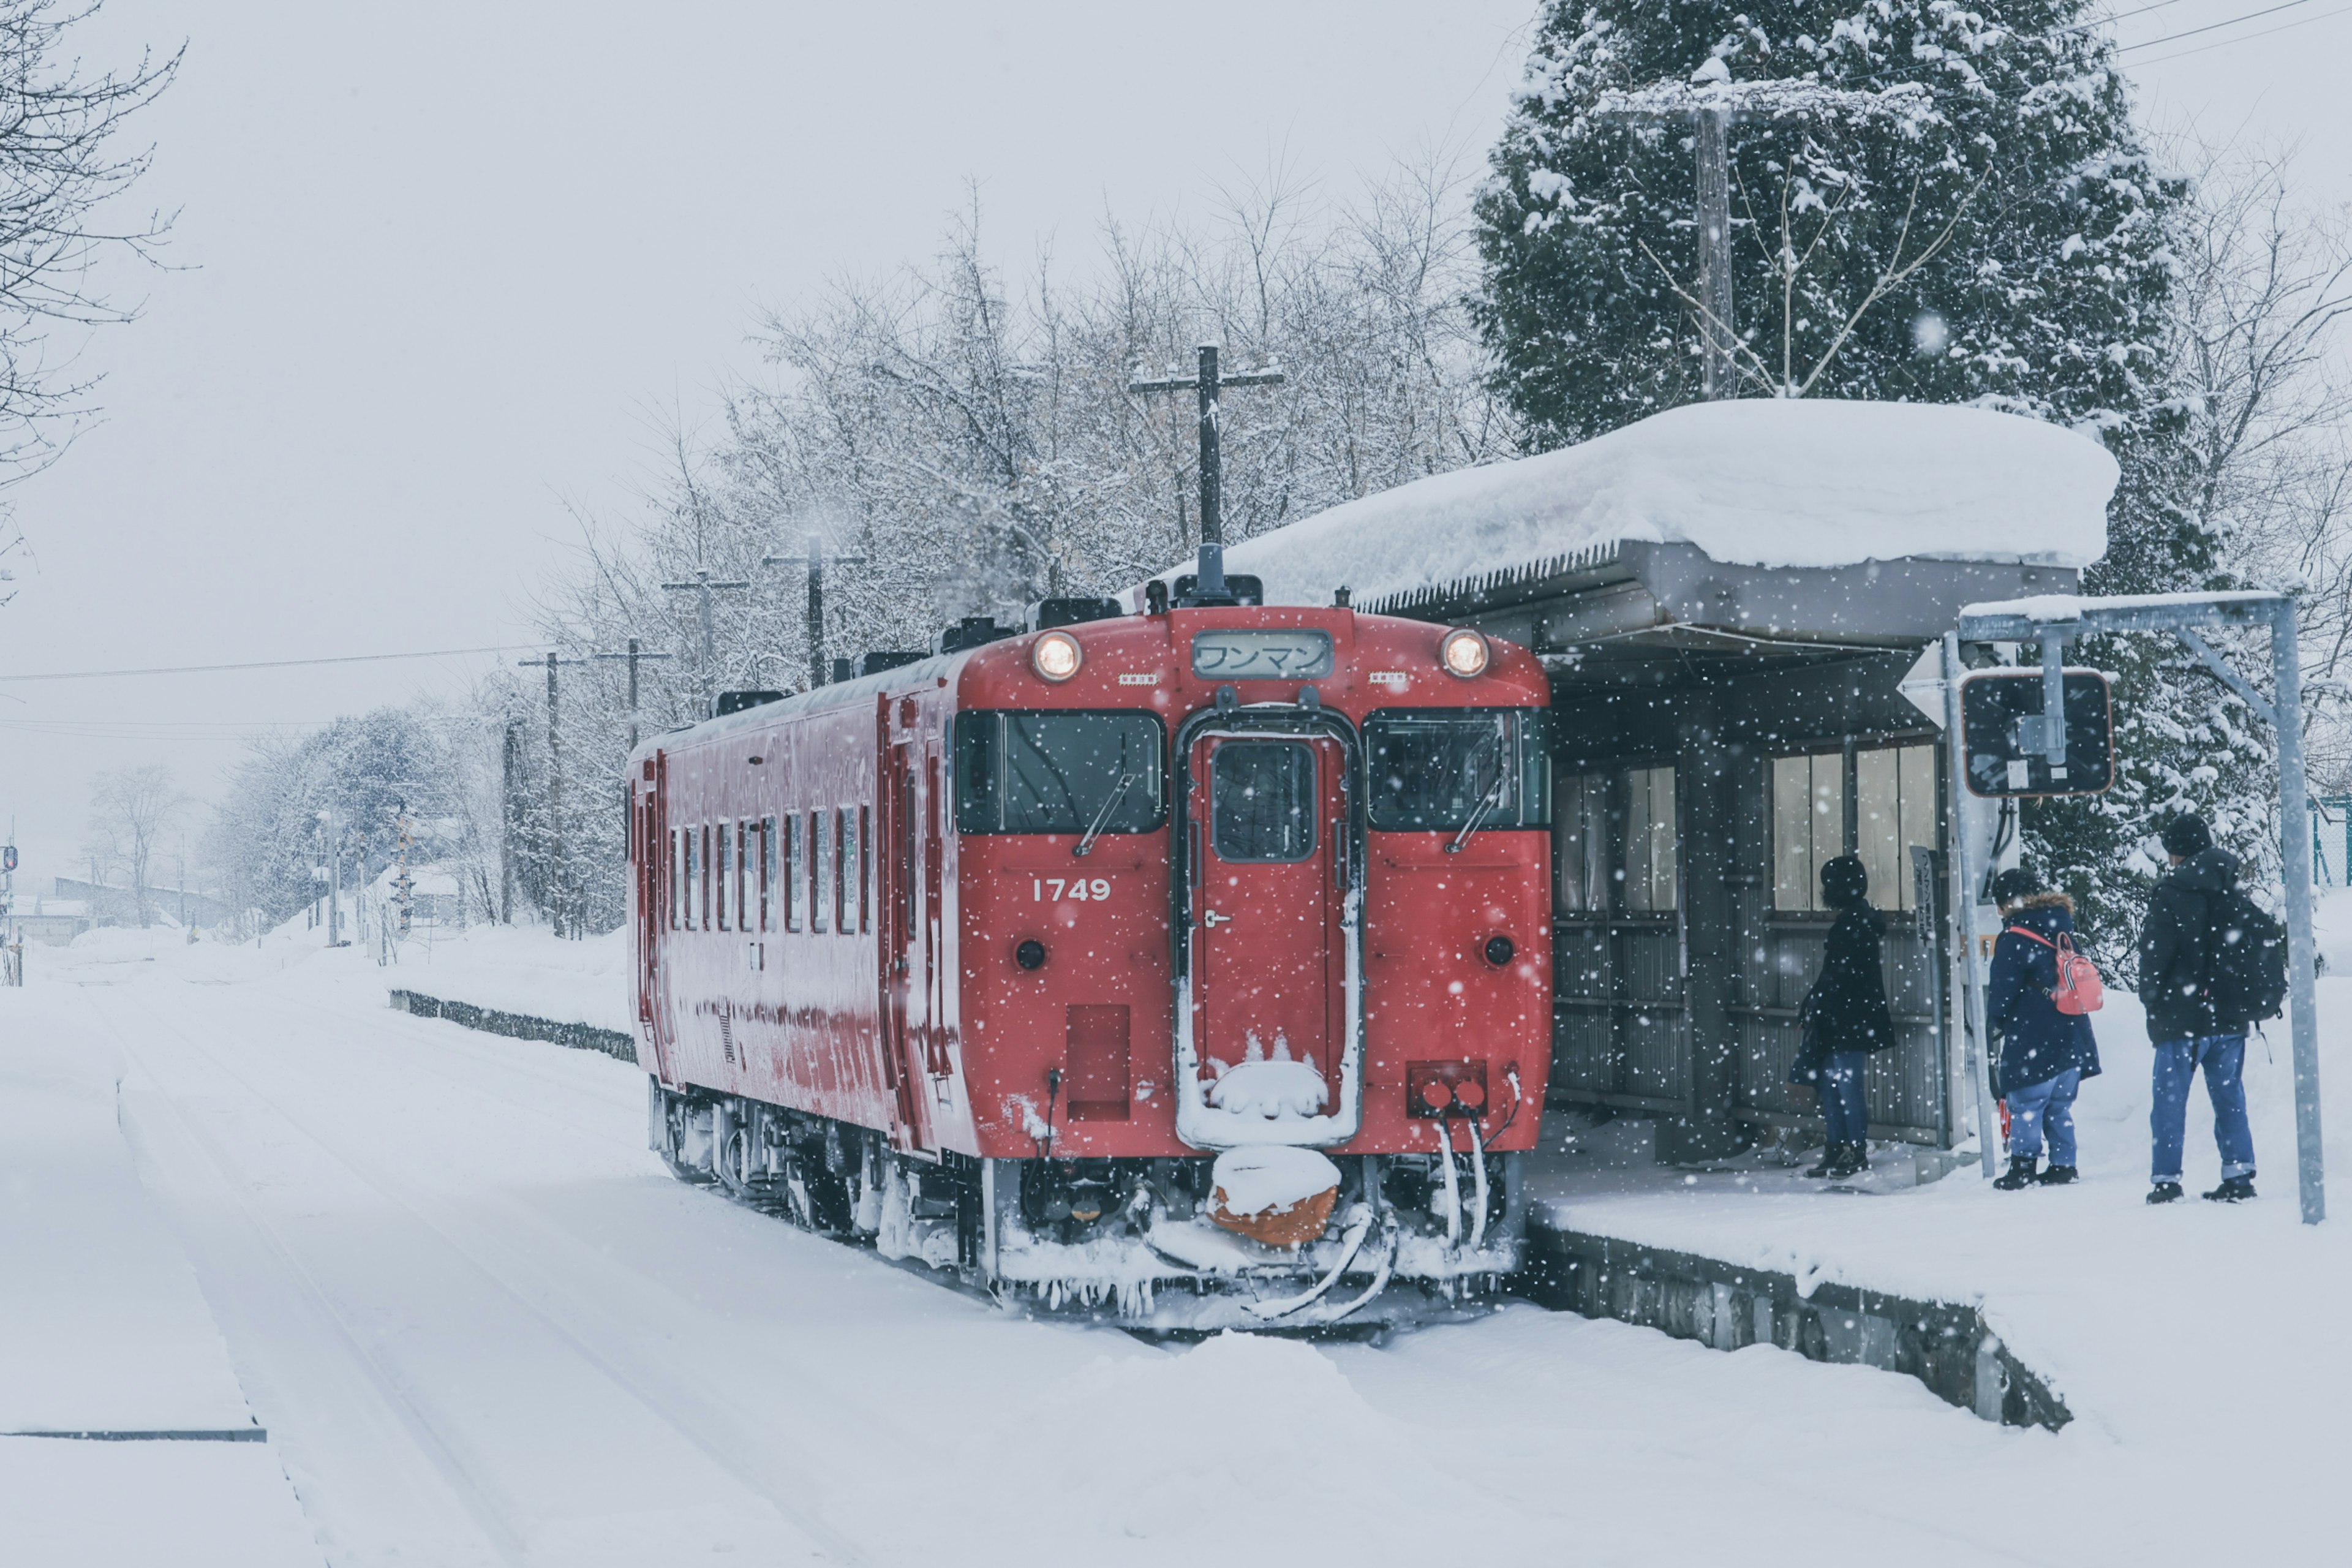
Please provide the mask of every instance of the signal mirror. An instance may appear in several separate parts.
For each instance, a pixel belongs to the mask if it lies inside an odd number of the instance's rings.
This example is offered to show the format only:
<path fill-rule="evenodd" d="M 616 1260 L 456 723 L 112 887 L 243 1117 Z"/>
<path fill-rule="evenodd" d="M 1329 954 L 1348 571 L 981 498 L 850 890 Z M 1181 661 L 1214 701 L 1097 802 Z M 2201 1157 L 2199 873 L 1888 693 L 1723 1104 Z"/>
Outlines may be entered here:
<path fill-rule="evenodd" d="M 1968 676 L 1960 686 L 1967 788 L 1980 798 L 2097 795 L 2112 787 L 2115 773 L 2111 689 L 2107 679 L 2099 672 L 2075 669 L 2063 673 L 2063 726 L 2053 724 L 2046 711 L 2046 674 L 2038 670 L 1988 672 Z"/>

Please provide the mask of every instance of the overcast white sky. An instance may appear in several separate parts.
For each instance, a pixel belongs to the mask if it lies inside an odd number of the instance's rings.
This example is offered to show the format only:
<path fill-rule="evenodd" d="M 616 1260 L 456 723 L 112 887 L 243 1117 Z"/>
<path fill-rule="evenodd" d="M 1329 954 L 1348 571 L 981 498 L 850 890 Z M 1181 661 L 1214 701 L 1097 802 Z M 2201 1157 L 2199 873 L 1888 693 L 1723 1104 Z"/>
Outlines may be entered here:
<path fill-rule="evenodd" d="M 320 5 L 113 0 L 81 46 L 96 60 L 189 42 L 184 75 L 142 127 L 158 145 L 149 199 L 182 211 L 170 272 L 125 278 L 146 316 L 92 342 L 84 363 L 106 373 L 104 423 L 14 500 L 33 552 L 0 619 L 0 674 L 290 658 L 527 642 L 520 605 L 573 536 L 565 503 L 621 511 L 649 471 L 661 410 L 707 411 L 715 384 L 752 363 L 742 338 L 760 306 L 790 306 L 833 277 L 927 257 L 967 177 L 981 180 L 995 248 L 1017 267 L 1049 236 L 1065 261 L 1091 254 L 1097 218 L 1202 206 L 1211 188 L 1283 158 L 1337 194 L 1427 141 L 1486 146 L 1523 56 L 1530 0 L 1198 0 L 1179 8 L 1037 3 L 959 4 L 411 4 L 366 13 Z M 75 864 L 91 773 L 160 759 L 204 793 L 250 733 L 464 685 L 488 657 L 419 663 L 0 686 L 0 809 L 40 878 Z M 2315 202 L 2352 197 L 2352 125 L 2340 84 L 2352 0 L 2307 0 L 2278 14 L 2138 53 L 2147 117 L 2217 137 L 2300 143 L 2303 185 Z M 2260 9 L 2278 0 L 2174 0 L 2116 25 L 2124 40 L 2157 39 Z"/>

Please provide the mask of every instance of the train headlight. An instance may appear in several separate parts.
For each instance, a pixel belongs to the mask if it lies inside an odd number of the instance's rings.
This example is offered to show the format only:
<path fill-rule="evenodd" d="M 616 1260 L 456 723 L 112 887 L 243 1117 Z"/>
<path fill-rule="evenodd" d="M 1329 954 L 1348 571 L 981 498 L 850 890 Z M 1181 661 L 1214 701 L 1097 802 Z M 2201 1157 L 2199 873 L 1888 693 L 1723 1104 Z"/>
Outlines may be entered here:
<path fill-rule="evenodd" d="M 1076 638 L 1066 632 L 1057 630 L 1045 633 L 1033 645 L 1032 657 L 1033 670 L 1042 679 L 1056 683 L 1066 681 L 1077 672 L 1083 661 L 1082 649 Z"/>
<path fill-rule="evenodd" d="M 1468 679 L 1481 675 L 1488 667 L 1491 657 L 1490 646 L 1482 634 L 1471 628 L 1458 628 L 1446 634 L 1441 643 L 1439 659 L 1447 672 L 1458 678 Z"/>

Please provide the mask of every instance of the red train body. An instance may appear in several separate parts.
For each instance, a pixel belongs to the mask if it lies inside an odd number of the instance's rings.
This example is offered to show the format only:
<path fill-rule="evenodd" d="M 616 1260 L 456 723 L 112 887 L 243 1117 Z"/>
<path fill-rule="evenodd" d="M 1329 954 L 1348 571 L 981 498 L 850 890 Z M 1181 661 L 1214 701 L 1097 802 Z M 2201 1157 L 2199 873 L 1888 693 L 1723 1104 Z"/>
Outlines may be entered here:
<path fill-rule="evenodd" d="M 1010 637 L 715 719 L 641 746 L 629 769 L 640 1061 L 653 1078 L 653 1141 L 677 1170 L 990 1286 L 1172 1326 L 1378 1316 L 1419 1295 L 1453 1297 L 1516 1266 L 1523 1205 L 1516 1155 L 1536 1145 L 1551 1036 L 1547 681 L 1532 656 L 1503 644 L 1458 650 L 1475 675 L 1448 672 L 1442 626 L 1333 609 L 1222 605 L 1117 616 Z M 1338 1188 L 1323 1234 L 1285 1248 L 1234 1224 L 1240 1160 L 1297 1184 L 1325 1166 L 1266 1148 L 1321 1150 Z"/>

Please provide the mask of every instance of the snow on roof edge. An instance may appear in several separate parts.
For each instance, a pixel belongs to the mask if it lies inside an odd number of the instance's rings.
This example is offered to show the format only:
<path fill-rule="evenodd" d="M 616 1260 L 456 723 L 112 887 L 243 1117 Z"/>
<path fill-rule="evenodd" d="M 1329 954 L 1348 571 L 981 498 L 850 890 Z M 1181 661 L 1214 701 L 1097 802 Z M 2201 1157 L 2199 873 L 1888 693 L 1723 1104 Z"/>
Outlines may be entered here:
<path fill-rule="evenodd" d="M 1526 580 L 1543 563 L 1593 557 L 1624 542 L 1687 542 L 1719 563 L 1766 567 L 1829 567 L 1901 559 L 1948 559 L 2081 569 L 2105 552 L 2105 509 L 2120 475 L 2115 459 L 2095 438 L 2042 421 L 1972 406 L 1843 401 L 1752 399 L 1683 405 L 1577 446 L 1526 458 L 1438 474 L 1332 508 L 1227 549 L 1227 569 L 1263 577 L 1268 603 L 1324 603 L 1343 584 L 1362 604 L 1426 596 L 1433 589 L 1479 579 Z"/>

